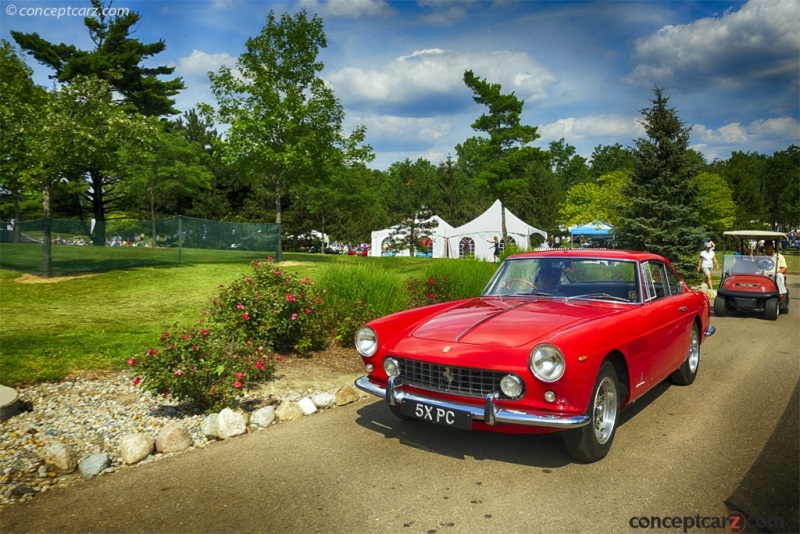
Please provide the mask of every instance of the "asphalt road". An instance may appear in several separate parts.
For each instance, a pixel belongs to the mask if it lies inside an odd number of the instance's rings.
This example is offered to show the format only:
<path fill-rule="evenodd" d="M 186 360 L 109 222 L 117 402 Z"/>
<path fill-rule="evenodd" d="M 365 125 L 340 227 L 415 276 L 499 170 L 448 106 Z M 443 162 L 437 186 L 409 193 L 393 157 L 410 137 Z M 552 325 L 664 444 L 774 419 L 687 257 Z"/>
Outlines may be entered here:
<path fill-rule="evenodd" d="M 399 422 L 378 399 L 363 401 L 199 450 L 98 478 L 66 490 L 55 490 L 0 512 L 0 532 L 177 532 L 341 533 L 382 532 L 414 533 L 551 532 L 736 532 L 747 513 L 750 532 L 798 532 L 799 473 L 798 464 L 798 382 L 800 375 L 800 284 L 797 276 L 788 280 L 793 294 L 791 313 L 773 322 L 757 317 L 714 318 L 717 333 L 702 346 L 700 374 L 691 387 L 662 384 L 625 412 L 610 455 L 600 462 L 588 465 L 571 462 L 557 436 L 512 436 L 451 430 L 422 423 Z"/>

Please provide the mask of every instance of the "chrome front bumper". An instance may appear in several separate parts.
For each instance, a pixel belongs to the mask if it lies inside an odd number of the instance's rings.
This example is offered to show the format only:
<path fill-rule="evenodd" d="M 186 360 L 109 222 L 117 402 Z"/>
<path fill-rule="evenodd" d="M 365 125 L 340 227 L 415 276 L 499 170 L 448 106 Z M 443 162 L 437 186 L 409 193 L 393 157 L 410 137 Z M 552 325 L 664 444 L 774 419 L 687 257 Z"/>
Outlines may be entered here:
<path fill-rule="evenodd" d="M 483 408 L 465 404 L 422 396 L 402 390 L 402 384 L 398 384 L 396 378 L 390 378 L 386 387 L 370 381 L 368 376 L 363 376 L 355 380 L 356 387 L 366 392 L 385 399 L 389 405 L 394 406 L 401 404 L 407 399 L 444 409 L 450 409 L 469 413 L 473 421 L 481 421 L 489 425 L 503 423 L 561 429 L 577 428 L 589 424 L 591 418 L 586 415 L 572 415 L 568 416 L 550 415 L 537 415 L 519 411 L 503 409 L 496 406 L 497 394 L 490 394 L 486 397 Z"/>

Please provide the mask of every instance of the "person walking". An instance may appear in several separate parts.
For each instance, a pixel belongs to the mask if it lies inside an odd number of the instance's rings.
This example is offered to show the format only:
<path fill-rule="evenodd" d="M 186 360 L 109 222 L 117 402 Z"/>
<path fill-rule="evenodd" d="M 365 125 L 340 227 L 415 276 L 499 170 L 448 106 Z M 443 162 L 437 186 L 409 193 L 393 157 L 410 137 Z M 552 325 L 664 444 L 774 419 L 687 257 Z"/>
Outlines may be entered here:
<path fill-rule="evenodd" d="M 713 267 L 720 268 L 719 264 L 716 258 L 714 250 L 714 243 L 710 241 L 706 241 L 704 250 L 700 253 L 700 257 L 698 261 L 697 270 L 698 272 L 702 271 L 705 276 L 708 288 L 713 290 L 713 284 L 711 270 Z"/>

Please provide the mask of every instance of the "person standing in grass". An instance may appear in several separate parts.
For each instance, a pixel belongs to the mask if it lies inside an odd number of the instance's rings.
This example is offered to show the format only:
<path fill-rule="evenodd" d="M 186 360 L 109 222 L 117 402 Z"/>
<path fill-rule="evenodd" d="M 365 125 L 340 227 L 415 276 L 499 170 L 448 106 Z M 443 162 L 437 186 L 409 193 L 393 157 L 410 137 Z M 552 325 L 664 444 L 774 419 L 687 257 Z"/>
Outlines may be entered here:
<path fill-rule="evenodd" d="M 720 267 L 715 255 L 713 242 L 709 241 L 705 243 L 705 249 L 700 253 L 700 257 L 698 261 L 697 272 L 702 271 L 705 276 L 707 285 L 709 289 L 713 289 L 713 284 L 711 270 L 713 267 L 720 268 Z"/>

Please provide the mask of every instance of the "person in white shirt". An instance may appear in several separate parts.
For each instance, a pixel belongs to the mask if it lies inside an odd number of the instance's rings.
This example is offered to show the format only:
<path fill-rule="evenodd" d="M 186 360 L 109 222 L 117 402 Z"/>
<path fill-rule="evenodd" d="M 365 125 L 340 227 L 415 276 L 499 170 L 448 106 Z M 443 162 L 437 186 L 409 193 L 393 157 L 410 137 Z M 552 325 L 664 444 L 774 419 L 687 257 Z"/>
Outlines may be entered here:
<path fill-rule="evenodd" d="M 775 248 L 772 241 L 767 241 L 764 245 L 764 254 L 777 263 L 776 283 L 779 289 L 779 294 L 784 294 L 788 291 L 785 286 L 785 274 L 787 270 L 787 263 L 785 257 L 781 254 L 775 252 Z"/>
<path fill-rule="evenodd" d="M 700 257 L 698 261 L 697 271 L 702 271 L 705 276 L 707 285 L 709 289 L 713 289 L 713 284 L 711 270 L 715 265 L 718 270 L 720 267 L 715 255 L 713 242 L 709 241 L 705 243 L 705 249 L 700 253 Z"/>

